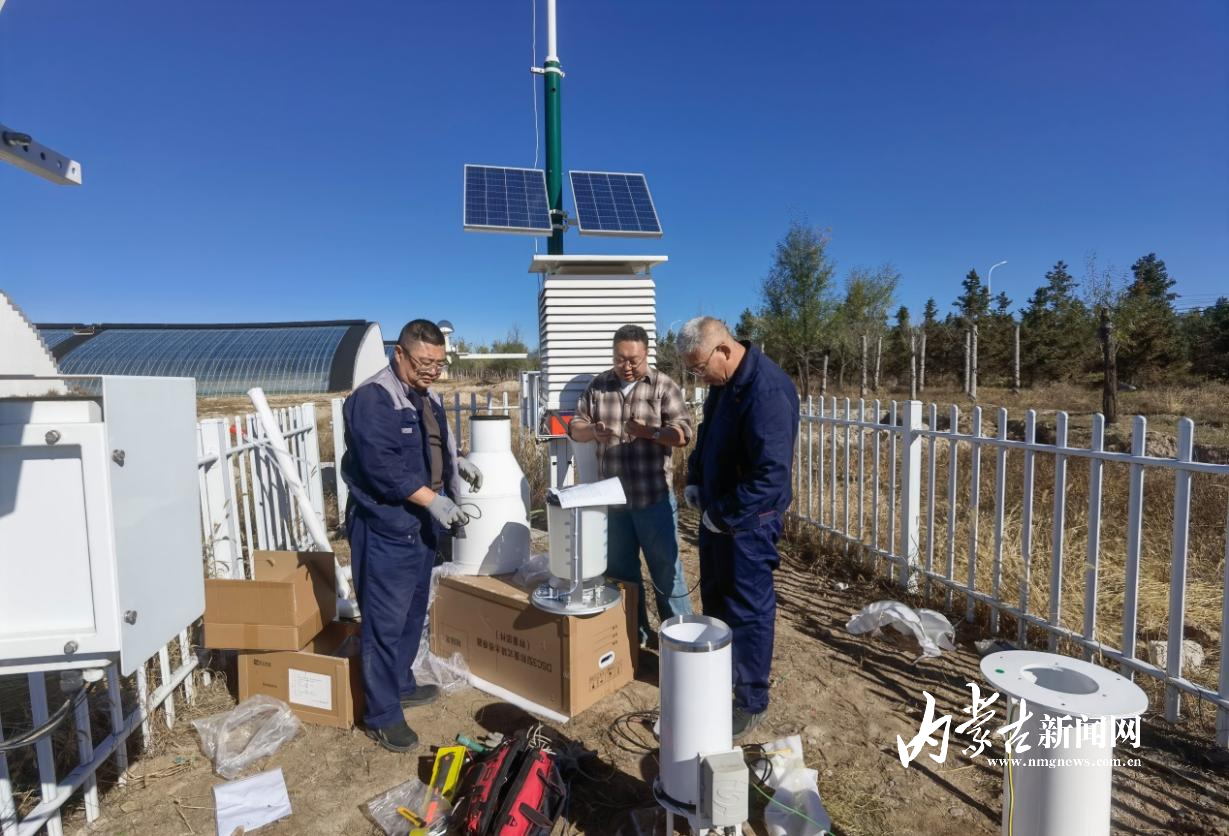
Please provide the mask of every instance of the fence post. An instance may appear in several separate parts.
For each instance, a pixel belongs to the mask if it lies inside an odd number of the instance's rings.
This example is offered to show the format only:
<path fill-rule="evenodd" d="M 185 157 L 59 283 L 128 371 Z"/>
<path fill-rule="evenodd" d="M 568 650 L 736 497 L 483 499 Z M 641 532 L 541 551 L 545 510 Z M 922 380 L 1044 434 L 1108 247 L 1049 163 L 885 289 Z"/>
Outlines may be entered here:
<path fill-rule="evenodd" d="M 341 469 L 342 462 L 346 449 L 344 427 L 344 418 L 342 409 L 344 398 L 332 398 L 331 403 L 331 411 L 334 463 L 335 490 L 337 503 L 337 518 L 339 528 L 345 528 L 345 511 L 348 499 L 348 487 L 342 478 Z"/>
<path fill-rule="evenodd" d="M 235 516 L 237 509 L 227 453 L 229 446 L 226 420 L 208 419 L 200 422 L 201 449 L 204 457 L 215 456 L 216 460 L 204 468 L 205 506 L 208 512 L 206 542 L 212 562 L 210 569 L 213 577 L 230 578 L 243 578 L 240 564 L 239 539 Z"/>
<path fill-rule="evenodd" d="M 922 437 L 918 432 L 923 429 L 921 401 L 909 400 L 905 404 L 901 425 L 902 445 L 902 468 L 899 558 L 904 562 L 903 585 L 910 592 L 917 592 L 917 576 L 919 568 L 920 504 Z"/>
<path fill-rule="evenodd" d="M 859 395 L 860 398 L 865 398 L 867 393 L 868 375 L 868 335 L 864 334 L 861 337 L 861 375 Z"/>
<path fill-rule="evenodd" d="M 1020 326 L 1018 323 L 1014 325 L 1013 332 L 1014 345 L 1013 354 L 1013 393 L 1018 394 L 1021 388 L 1020 377 Z"/>
<path fill-rule="evenodd" d="M 923 393 L 925 389 L 926 369 L 926 350 L 927 332 L 923 327 L 920 337 L 920 351 L 918 377 L 918 391 Z"/>
<path fill-rule="evenodd" d="M 1166 672 L 1171 679 L 1181 678 L 1185 616 L 1191 497 L 1192 471 L 1179 469 L 1175 471 L 1175 493 L 1173 523 Z M 1194 423 L 1189 417 L 1178 420 L 1177 461 L 1190 462 L 1193 458 Z M 1179 722 L 1181 698 L 1177 688 L 1167 684 L 1165 696 L 1165 719 L 1171 723 Z"/>
<path fill-rule="evenodd" d="M 314 511 L 323 525 L 326 519 L 324 505 L 323 482 L 320 457 L 318 429 L 315 404 L 311 401 L 301 405 L 300 409 L 304 423 L 309 429 L 301 444 L 307 468 L 307 487 Z"/>
<path fill-rule="evenodd" d="M 909 352 L 910 350 L 909 361 L 910 401 L 917 399 L 918 390 L 917 383 L 917 335 L 916 330 L 911 330 L 910 335 Z"/>
<path fill-rule="evenodd" d="M 828 384 L 829 353 L 825 352 L 823 359 L 820 394 L 821 400 L 825 397 Z"/>

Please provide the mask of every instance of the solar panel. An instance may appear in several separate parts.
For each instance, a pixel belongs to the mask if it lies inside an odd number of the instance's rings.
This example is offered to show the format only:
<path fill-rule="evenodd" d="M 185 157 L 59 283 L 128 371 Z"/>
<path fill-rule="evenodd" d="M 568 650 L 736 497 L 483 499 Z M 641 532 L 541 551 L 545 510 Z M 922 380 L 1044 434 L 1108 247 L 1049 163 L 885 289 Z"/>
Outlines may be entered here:
<path fill-rule="evenodd" d="M 490 231 L 550 236 L 553 232 L 547 198 L 545 172 L 540 169 L 497 167 L 465 164 L 464 168 L 465 176 L 464 201 L 464 228 L 468 230 Z"/>
<path fill-rule="evenodd" d="M 661 237 L 662 231 L 644 174 L 634 173 L 570 171 L 570 178 L 580 234 L 620 236 Z"/>

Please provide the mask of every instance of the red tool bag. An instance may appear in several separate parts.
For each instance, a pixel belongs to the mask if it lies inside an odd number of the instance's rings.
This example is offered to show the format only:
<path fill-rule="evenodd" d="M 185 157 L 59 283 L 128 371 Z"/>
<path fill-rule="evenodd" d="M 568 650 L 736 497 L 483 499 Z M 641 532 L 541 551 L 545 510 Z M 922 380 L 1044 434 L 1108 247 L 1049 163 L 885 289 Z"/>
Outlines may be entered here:
<path fill-rule="evenodd" d="M 453 819 L 457 832 L 469 836 L 548 836 L 563 807 L 566 791 L 553 753 L 539 742 L 540 738 L 522 731 L 501 743 L 492 753 L 471 766 L 462 787 L 462 797 L 455 808 Z"/>

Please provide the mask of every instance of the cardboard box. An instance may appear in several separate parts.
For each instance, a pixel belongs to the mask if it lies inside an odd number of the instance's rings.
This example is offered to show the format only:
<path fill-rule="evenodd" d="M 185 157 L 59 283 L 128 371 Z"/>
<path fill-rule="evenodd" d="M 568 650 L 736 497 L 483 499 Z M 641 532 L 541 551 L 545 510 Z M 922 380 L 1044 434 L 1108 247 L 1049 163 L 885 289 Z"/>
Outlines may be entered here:
<path fill-rule="evenodd" d="M 239 700 L 258 694 L 268 695 L 287 703 L 304 722 L 347 729 L 360 720 L 364 705 L 361 669 L 360 624 L 351 622 L 332 622 L 311 643 L 310 647 L 297 651 L 239 654 Z"/>
<path fill-rule="evenodd" d="M 541 611 L 530 604 L 528 593 L 499 576 L 451 576 L 440 580 L 430 617 L 432 652 L 444 658 L 459 650 L 473 674 L 555 712 L 571 717 L 633 681 L 639 643 L 629 638 L 636 635 L 636 588 L 623 585 L 623 603 L 593 616 L 560 616 Z"/>
<path fill-rule="evenodd" d="M 205 586 L 204 640 L 207 647 L 219 649 L 255 650 L 297 650 L 304 647 L 335 618 L 334 555 L 324 552 L 255 551 L 252 556 L 254 580 L 206 579 Z"/>

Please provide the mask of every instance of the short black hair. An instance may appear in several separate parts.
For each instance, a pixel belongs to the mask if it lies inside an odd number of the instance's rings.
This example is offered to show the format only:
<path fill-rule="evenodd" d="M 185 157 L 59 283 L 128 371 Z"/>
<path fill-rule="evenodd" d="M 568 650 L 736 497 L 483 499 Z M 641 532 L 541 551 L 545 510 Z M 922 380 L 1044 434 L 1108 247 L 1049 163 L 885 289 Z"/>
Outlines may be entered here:
<path fill-rule="evenodd" d="M 402 328 L 397 342 L 404 348 L 408 348 L 412 343 L 419 342 L 437 346 L 445 346 L 445 336 L 436 324 L 426 319 L 416 319 L 409 322 Z"/>
<path fill-rule="evenodd" d="M 616 344 L 620 342 L 631 341 L 642 343 L 647 349 L 649 345 L 649 338 L 645 329 L 638 325 L 632 324 L 628 324 L 619 328 L 615 333 L 613 337 L 612 344 Z"/>

